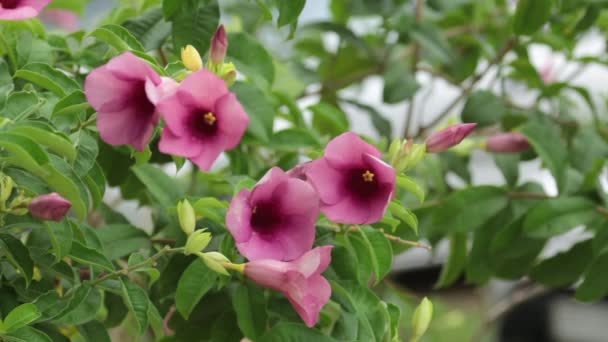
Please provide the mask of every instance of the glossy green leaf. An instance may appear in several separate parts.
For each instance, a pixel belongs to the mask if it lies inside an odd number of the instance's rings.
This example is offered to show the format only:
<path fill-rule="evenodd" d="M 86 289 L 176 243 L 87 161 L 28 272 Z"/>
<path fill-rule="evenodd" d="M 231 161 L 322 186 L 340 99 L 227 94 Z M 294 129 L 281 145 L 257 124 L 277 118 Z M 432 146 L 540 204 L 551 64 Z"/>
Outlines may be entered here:
<path fill-rule="evenodd" d="M 272 327 L 259 341 L 262 342 L 303 342 L 307 341 L 324 342 L 335 342 L 338 341 L 324 334 L 317 330 L 306 327 L 304 324 L 298 323 L 281 322 Z"/>
<path fill-rule="evenodd" d="M 1 132 L 0 133 L 0 146 L 8 152 L 9 156 L 3 159 L 7 160 L 9 164 L 12 164 L 22 168 L 42 178 L 47 172 L 43 166 L 49 162 L 47 153 L 35 142 L 25 136 Z"/>
<path fill-rule="evenodd" d="M 392 215 L 402 221 L 406 223 L 414 232 L 414 233 L 418 234 L 418 220 L 416 216 L 412 211 L 407 208 L 402 204 L 394 200 L 389 204 L 389 209 Z"/>
<path fill-rule="evenodd" d="M 443 267 L 438 281 L 436 285 L 437 288 L 443 288 L 448 287 L 454 283 L 462 273 L 467 261 L 467 234 L 459 233 L 450 236 L 450 254 L 446 263 Z"/>
<path fill-rule="evenodd" d="M 121 278 L 123 299 L 130 312 L 134 316 L 140 336 L 143 335 L 148 327 L 149 322 L 148 317 L 149 301 L 146 292 L 140 287 L 127 279 Z"/>
<path fill-rule="evenodd" d="M 550 258 L 544 260 L 537 265 L 531 270 L 530 275 L 531 279 L 544 285 L 552 287 L 561 287 L 569 285 L 577 281 L 584 272 L 587 265 L 591 263 L 593 256 L 592 240 L 586 240 L 576 244 L 569 250 L 558 254 Z"/>
<path fill-rule="evenodd" d="M 291 128 L 274 133 L 270 141 L 270 146 L 275 149 L 289 151 L 296 151 L 305 148 L 320 148 L 320 141 L 307 129 Z"/>
<path fill-rule="evenodd" d="M 78 301 L 74 300 L 70 302 L 69 309 L 62 313 L 61 318 L 54 318 L 59 324 L 68 325 L 78 325 L 87 323 L 95 319 L 99 310 L 100 310 L 102 303 L 102 294 L 97 288 L 90 288 L 90 291 L 86 291 L 86 296 L 77 298 L 75 297 Z"/>
<path fill-rule="evenodd" d="M 53 128 L 48 125 L 36 122 L 25 122 L 22 124 L 12 126 L 9 132 L 26 136 L 41 145 L 48 147 L 50 151 L 68 159 L 69 161 L 73 161 L 76 157 L 76 150 L 70 140 L 64 135 L 53 130 Z"/>
<path fill-rule="evenodd" d="M 519 34 L 524 34 L 529 35 L 540 29 L 550 17 L 553 1 L 554 0 L 519 0 L 517 6 L 513 22 L 514 31 Z"/>
<path fill-rule="evenodd" d="M 349 123 L 346 114 L 341 110 L 330 104 L 323 102 L 321 102 L 308 108 L 313 112 L 313 126 L 321 133 L 336 136 L 349 129 Z"/>
<path fill-rule="evenodd" d="M 142 230 L 130 225 L 120 224 L 114 225 L 107 225 L 98 229 L 97 233 L 104 247 L 104 253 L 111 261 L 128 255 L 132 253 L 151 246 L 149 236 Z"/>
<path fill-rule="evenodd" d="M 52 92 L 59 96 L 63 97 L 75 91 L 80 89 L 80 87 L 73 78 L 47 64 L 39 63 L 31 63 L 16 71 L 15 77 L 20 78 L 35 84 Z"/>
<path fill-rule="evenodd" d="M 376 276 L 375 283 L 376 284 L 383 280 L 386 275 L 390 272 L 392 266 L 393 256 L 392 246 L 386 237 L 383 232 L 368 226 L 361 226 L 362 235 L 369 249 L 374 267 L 374 272 Z"/>
<path fill-rule="evenodd" d="M 501 210 L 508 204 L 508 199 L 505 190 L 492 186 L 476 186 L 454 192 L 447 197 L 437 208 L 434 212 L 433 220 L 433 224 L 440 226 L 442 230 L 453 232 L 468 232 L 476 229 Z"/>
<path fill-rule="evenodd" d="M 232 61 L 236 66 L 238 71 L 243 73 L 247 76 L 255 81 L 259 79 L 264 79 L 267 84 L 264 86 L 271 86 L 274 80 L 275 71 L 272 57 L 259 42 L 247 33 L 242 32 L 238 33 L 230 33 L 228 36 L 229 45 L 227 53 L 227 61 Z M 257 85 L 262 86 L 259 82 L 256 82 Z"/>
<path fill-rule="evenodd" d="M 462 111 L 461 117 L 464 122 L 476 123 L 481 127 L 483 127 L 495 124 L 501 120 L 506 113 L 506 109 L 501 100 L 495 95 L 491 91 L 481 90 L 473 93 L 467 100 Z"/>
<path fill-rule="evenodd" d="M 55 256 L 55 261 L 58 262 L 62 260 L 66 256 L 70 253 L 72 245 L 73 232 L 66 220 L 60 222 L 44 221 L 45 227 L 49 235 Z"/>
<path fill-rule="evenodd" d="M 132 170 L 137 177 L 147 188 L 150 193 L 158 202 L 160 204 L 166 207 L 174 206 L 180 198 L 183 198 L 183 191 L 168 175 L 161 170 L 149 164 L 144 164 L 132 167 Z"/>
<path fill-rule="evenodd" d="M 8 234 L 0 234 L 0 247 L 2 247 L 2 253 L 8 260 L 19 272 L 25 279 L 27 285 L 29 285 L 33 275 L 34 264 L 28 250 L 21 241 Z"/>
<path fill-rule="evenodd" d="M 165 16 L 173 25 L 173 42 L 175 47 L 178 51 L 187 45 L 192 45 L 202 54 L 206 53 L 209 49 L 211 39 L 217 28 L 219 21 L 219 7 L 216 0 L 182 0 L 180 4 L 172 5 L 163 4 Z"/>
<path fill-rule="evenodd" d="M 144 51 L 144 48 L 138 40 L 125 28 L 118 25 L 108 24 L 95 29 L 90 35 L 91 36 L 103 41 L 115 48 L 120 53 L 133 50 L 138 51 Z"/>
<path fill-rule="evenodd" d="M 425 198 L 425 194 L 424 190 L 415 180 L 408 176 L 402 174 L 397 177 L 397 183 L 398 187 L 410 192 L 414 194 L 421 204 L 423 203 Z"/>
<path fill-rule="evenodd" d="M 105 257 L 105 255 L 94 249 L 85 246 L 79 242 L 73 241 L 72 247 L 70 253 L 70 257 L 76 261 L 83 264 L 93 266 L 100 267 L 109 271 L 113 271 L 114 267 L 112 263 Z"/>
<path fill-rule="evenodd" d="M 87 323 L 78 326 L 78 330 L 81 335 L 89 342 L 111 342 L 111 339 L 104 325 L 97 321 L 91 321 Z"/>
<path fill-rule="evenodd" d="M 81 90 L 76 90 L 63 98 L 55 104 L 52 112 L 53 117 L 57 117 L 67 115 L 79 113 L 90 108 L 85 95 Z"/>
<path fill-rule="evenodd" d="M 3 340 L 7 342 L 53 342 L 49 336 L 43 332 L 37 329 L 30 327 L 24 327 L 20 329 L 9 334 L 3 336 Z"/>
<path fill-rule="evenodd" d="M 272 105 L 267 99 L 266 95 L 261 90 L 249 83 L 237 82 L 230 89 L 236 94 L 239 101 L 247 113 L 250 119 L 248 130 L 249 133 L 262 141 L 269 141 L 269 138 L 272 134 L 275 111 Z"/>
<path fill-rule="evenodd" d="M 3 322 L 3 329 L 7 332 L 13 332 L 21 328 L 30 324 L 39 318 L 41 315 L 36 305 L 30 303 L 26 303 L 17 307 L 7 314 Z"/>
<path fill-rule="evenodd" d="M 256 340 L 260 338 L 266 330 L 267 320 L 267 316 L 264 297 L 261 288 L 245 284 L 240 284 L 236 289 L 233 298 L 233 308 L 236 313 L 238 325 L 244 335 L 252 340 Z"/>
<path fill-rule="evenodd" d="M 156 49 L 161 47 L 171 33 L 171 23 L 167 22 L 163 17 L 162 9 L 157 7 L 149 9 L 140 16 L 135 18 L 132 18 L 121 24 L 130 31 L 133 36 L 143 45 L 145 51 Z"/>
<path fill-rule="evenodd" d="M 524 222 L 524 232 L 530 236 L 546 238 L 563 233 L 572 228 L 579 225 L 583 225 L 592 221 L 596 216 L 595 207 L 594 203 L 587 199 L 580 197 L 566 197 L 541 201 L 531 209 L 526 216 Z"/>
<path fill-rule="evenodd" d="M 413 96 L 420 87 L 408 64 L 403 60 L 390 62 L 384 72 L 384 78 L 383 101 L 387 103 L 398 103 L 413 97 Z"/>
<path fill-rule="evenodd" d="M 175 298 L 176 308 L 185 319 L 188 319 L 193 310 L 203 296 L 214 286 L 217 281 L 218 275 L 207 267 L 198 257 L 186 269 L 182 274 L 178 282 Z"/>

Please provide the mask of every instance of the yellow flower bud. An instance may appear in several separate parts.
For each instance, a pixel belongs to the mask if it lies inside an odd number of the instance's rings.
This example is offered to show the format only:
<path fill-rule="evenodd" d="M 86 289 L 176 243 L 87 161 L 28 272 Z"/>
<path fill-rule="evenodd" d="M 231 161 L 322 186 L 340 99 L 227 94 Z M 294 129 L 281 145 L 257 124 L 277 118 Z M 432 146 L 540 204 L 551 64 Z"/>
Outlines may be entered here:
<path fill-rule="evenodd" d="M 208 245 L 210 241 L 212 236 L 209 232 L 205 232 L 205 230 L 199 230 L 191 234 L 188 239 L 186 243 L 185 250 L 185 255 L 196 253 L 202 251 Z"/>
<path fill-rule="evenodd" d="M 183 200 L 177 204 L 177 212 L 180 225 L 182 229 L 186 235 L 191 235 L 195 228 L 196 218 L 194 210 L 188 200 Z"/>
<path fill-rule="evenodd" d="M 203 69 L 203 62 L 199 53 L 192 45 L 188 45 L 181 50 L 181 58 L 183 63 L 186 68 L 192 71 L 197 71 Z"/>
<path fill-rule="evenodd" d="M 425 297 L 421 302 L 414 312 L 412 319 L 412 337 L 410 341 L 414 342 L 419 340 L 420 336 L 421 338 L 427 330 L 430 324 L 432 318 L 433 312 L 433 306 L 430 300 Z"/>

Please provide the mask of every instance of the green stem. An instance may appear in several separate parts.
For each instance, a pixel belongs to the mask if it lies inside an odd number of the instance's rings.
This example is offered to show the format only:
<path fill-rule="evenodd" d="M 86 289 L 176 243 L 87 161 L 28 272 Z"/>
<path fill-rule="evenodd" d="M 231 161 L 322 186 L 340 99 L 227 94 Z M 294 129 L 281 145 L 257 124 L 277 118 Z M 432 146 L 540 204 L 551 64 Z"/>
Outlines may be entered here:
<path fill-rule="evenodd" d="M 175 248 L 171 248 L 168 246 L 166 246 L 146 260 L 129 267 L 116 271 L 106 274 L 93 281 L 89 282 L 90 286 L 95 286 L 101 283 L 106 280 L 129 274 L 131 272 L 140 268 L 145 267 L 151 266 L 161 257 L 167 254 L 177 252 L 184 252 L 184 247 Z"/>

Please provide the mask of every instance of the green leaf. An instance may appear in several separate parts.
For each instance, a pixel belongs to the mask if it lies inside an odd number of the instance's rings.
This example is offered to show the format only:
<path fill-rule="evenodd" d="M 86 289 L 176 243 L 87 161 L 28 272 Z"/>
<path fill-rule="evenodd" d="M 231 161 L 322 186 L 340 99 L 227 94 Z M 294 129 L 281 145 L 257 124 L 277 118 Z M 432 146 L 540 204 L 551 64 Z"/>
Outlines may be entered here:
<path fill-rule="evenodd" d="M 336 136 L 348 130 L 349 126 L 348 118 L 343 111 L 328 103 L 320 102 L 308 108 L 313 114 L 313 126 L 322 134 L 327 134 L 332 136 Z"/>
<path fill-rule="evenodd" d="M 96 250 L 85 246 L 79 242 L 73 241 L 71 250 L 70 255 L 71 258 L 78 262 L 86 265 L 90 265 L 103 268 L 109 271 L 114 271 L 114 266 L 103 254 Z"/>
<path fill-rule="evenodd" d="M 266 83 L 264 86 L 268 87 L 272 85 L 275 71 L 272 57 L 258 41 L 258 40 L 243 32 L 233 33 L 228 34 L 229 47 L 227 53 L 227 60 L 235 63 L 237 70 L 245 74 L 247 77 L 252 78 L 257 85 L 262 86 L 257 80 L 260 78 L 264 79 Z"/>
<path fill-rule="evenodd" d="M 104 325 L 97 321 L 91 321 L 83 325 L 78 325 L 78 330 L 82 336 L 88 342 L 111 342 L 111 339 Z"/>
<path fill-rule="evenodd" d="M 433 223 L 446 231 L 455 232 L 468 232 L 476 229 L 501 210 L 508 204 L 508 199 L 505 190 L 492 186 L 476 186 L 453 192 L 440 204 L 434 212 Z"/>
<path fill-rule="evenodd" d="M 518 0 L 517 6 L 513 22 L 514 31 L 518 34 L 524 34 L 529 35 L 540 29 L 550 17 L 553 0 Z"/>
<path fill-rule="evenodd" d="M 235 291 L 233 298 L 233 308 L 236 313 L 238 326 L 245 336 L 253 340 L 258 340 L 266 329 L 267 321 L 266 305 L 264 296 L 260 288 L 244 284 L 239 284 Z"/>
<path fill-rule="evenodd" d="M 397 185 L 401 188 L 414 194 L 421 204 L 423 203 L 425 198 L 425 193 L 423 188 L 412 178 L 408 176 L 402 174 L 397 177 Z"/>
<path fill-rule="evenodd" d="M 443 288 L 448 287 L 456 281 L 463 271 L 467 261 L 467 235 L 460 233 L 450 235 L 450 254 L 446 263 L 442 268 L 441 274 L 435 288 Z"/>
<path fill-rule="evenodd" d="M 52 318 L 56 320 L 60 320 L 64 317 L 70 314 L 75 310 L 83 305 L 94 289 L 86 284 L 84 285 L 76 286 L 71 292 L 71 298 L 66 306 L 62 307 L 59 312 L 55 312 L 56 307 L 51 306 L 50 309 L 54 309 L 49 311 L 49 307 L 41 308 L 41 310 L 47 318 Z M 45 296 L 47 300 L 51 300 L 56 297 L 48 292 Z M 41 304 L 37 301 L 37 305 L 41 306 Z"/>
<path fill-rule="evenodd" d="M 495 95 L 491 91 L 481 90 L 473 93 L 467 100 L 462 111 L 461 117 L 463 122 L 477 123 L 481 127 L 489 126 L 498 123 L 506 113 L 506 109 L 501 100 Z"/>
<path fill-rule="evenodd" d="M 54 68 L 49 65 L 41 63 L 31 63 L 26 65 L 21 69 L 17 70 L 14 76 L 17 78 L 21 78 L 37 85 L 54 93 L 59 96 L 63 97 L 77 90 L 80 90 L 80 87 L 73 78 Z"/>
<path fill-rule="evenodd" d="M 389 205 L 389 209 L 392 215 L 400 220 L 404 222 L 410 227 L 411 227 L 414 233 L 418 234 L 418 220 L 416 216 L 412 211 L 407 208 L 402 204 L 395 200 L 393 200 Z"/>
<path fill-rule="evenodd" d="M 34 113 L 44 104 L 44 100 L 38 97 L 35 93 L 22 91 L 20 92 L 12 92 L 8 97 L 5 105 L 1 112 L 2 116 L 11 119 L 22 119 L 28 117 Z"/>
<path fill-rule="evenodd" d="M 140 165 L 134 166 L 131 169 L 140 181 L 146 186 L 152 197 L 156 199 L 158 203 L 165 207 L 172 207 L 181 198 L 183 198 L 184 194 L 181 188 L 177 186 L 173 179 L 161 170 L 149 164 L 144 164 Z"/>
<path fill-rule="evenodd" d="M 95 208 L 99 207 L 102 203 L 103 197 L 105 192 L 106 180 L 104 173 L 99 164 L 95 163 L 89 172 L 84 179 L 88 187 L 92 197 L 93 201 L 93 207 Z"/>
<path fill-rule="evenodd" d="M 390 271 L 392 266 L 393 256 L 392 246 L 382 231 L 366 226 L 361 226 L 362 235 L 369 249 L 370 255 L 372 259 L 376 276 L 375 284 L 377 285 Z"/>
<path fill-rule="evenodd" d="M 148 317 L 149 301 L 146 293 L 142 288 L 125 278 L 121 278 L 123 299 L 136 321 L 139 333 L 141 336 L 145 333 L 148 327 Z"/>
<path fill-rule="evenodd" d="M 13 332 L 19 329 L 32 323 L 40 317 L 41 315 L 36 305 L 29 303 L 25 303 L 13 309 L 5 318 L 3 323 L 3 327 L 7 333 Z"/>
<path fill-rule="evenodd" d="M 177 285 L 175 300 L 177 311 L 187 320 L 194 309 L 204 295 L 214 286 L 218 279 L 218 275 L 207 267 L 198 257 L 190 264 L 182 274 Z"/>
<path fill-rule="evenodd" d="M 89 287 L 90 291 L 86 291 L 86 296 L 77 298 L 75 297 L 78 301 L 75 300 L 70 302 L 68 309 L 59 317 L 55 318 L 56 321 L 62 325 L 78 325 L 86 323 L 95 319 L 96 316 L 102 305 L 102 297 L 101 293 L 98 289 Z"/>
<path fill-rule="evenodd" d="M 69 139 L 64 135 L 54 130 L 51 126 L 37 122 L 24 122 L 10 128 L 9 132 L 25 136 L 31 139 L 37 143 L 47 147 L 53 152 L 72 161 L 76 158 L 76 150 Z"/>
<path fill-rule="evenodd" d="M 104 254 L 111 260 L 115 260 L 126 256 L 142 249 L 150 247 L 150 238 L 144 231 L 130 225 L 122 224 L 117 224 L 115 225 L 107 225 L 101 228 L 96 231 L 104 247 Z"/>
<path fill-rule="evenodd" d="M 420 87 L 415 77 L 412 73 L 410 68 L 404 60 L 397 60 L 388 64 L 388 65 L 384 72 L 384 79 L 383 102 L 393 104 L 398 103 L 411 98 L 417 91 Z"/>
<path fill-rule="evenodd" d="M 556 181 L 558 188 L 561 191 L 565 185 L 565 170 L 567 154 L 567 149 L 565 149 L 562 141 L 556 128 L 545 120 L 541 121 L 536 120 L 530 122 L 523 127 L 521 131 L 528 139 L 529 142 L 552 174 Z"/>
<path fill-rule="evenodd" d="M 297 323 L 280 322 L 271 328 L 259 341 L 262 342 L 307 342 L 311 341 L 320 342 L 335 342 L 338 341 L 314 329 L 309 328 L 303 324 Z"/>
<path fill-rule="evenodd" d="M 22 168 L 42 178 L 47 172 L 43 166 L 49 162 L 47 153 L 34 141 L 26 137 L 19 135 L 2 132 L 0 132 L 0 146 L 8 152 L 9 157 L 1 159 L 5 159 L 8 163 Z"/>
<path fill-rule="evenodd" d="M 3 341 L 10 342 L 53 342 L 50 337 L 41 331 L 37 329 L 30 327 L 24 327 L 20 329 L 7 335 L 3 335 Z"/>
<path fill-rule="evenodd" d="M 296 128 L 290 128 L 275 133 L 270 140 L 270 147 L 271 147 L 277 150 L 291 151 L 295 151 L 306 148 L 320 148 L 320 142 L 308 129 Z"/>
<path fill-rule="evenodd" d="M 138 17 L 130 19 L 122 24 L 125 27 L 132 33 L 134 37 L 140 41 L 144 48 L 142 51 L 148 51 L 159 48 L 161 47 L 171 33 L 171 29 L 172 25 L 163 18 L 162 8 L 156 7 L 148 10 Z"/>
<path fill-rule="evenodd" d="M 89 197 L 84 183 L 75 173 L 71 166 L 63 159 L 51 154 L 49 155 L 51 163 L 46 169 L 47 175 L 43 179 L 57 192 L 67 199 L 72 203 L 72 207 L 80 219 L 82 220 L 86 217 L 89 206 Z"/>
<path fill-rule="evenodd" d="M 346 102 L 357 107 L 362 110 L 366 112 L 370 117 L 372 124 L 380 136 L 388 138 L 392 138 L 392 128 L 391 121 L 386 118 L 374 107 L 356 101 L 348 100 Z"/>
<path fill-rule="evenodd" d="M 120 53 L 128 51 L 143 51 L 145 50 L 141 43 L 125 28 L 121 26 L 112 24 L 108 24 L 97 28 L 89 35 L 105 42 L 116 49 Z"/>
<path fill-rule="evenodd" d="M 269 141 L 269 138 L 272 134 L 275 111 L 272 105 L 268 100 L 266 95 L 261 90 L 249 83 L 237 82 L 230 89 L 236 94 L 239 101 L 247 113 L 250 119 L 248 130 L 249 133 L 262 141 Z"/>
<path fill-rule="evenodd" d="M 81 90 L 76 90 L 63 98 L 55 104 L 52 112 L 52 116 L 55 117 L 78 113 L 86 110 L 90 108 L 85 95 Z"/>
<path fill-rule="evenodd" d="M 218 4 L 216 0 L 182 0 L 180 4 L 171 6 L 166 4 L 169 1 L 164 1 L 163 7 L 165 16 L 173 25 L 173 41 L 175 49 L 179 50 L 187 45 L 193 45 L 202 55 L 209 50 L 211 39 L 217 28 L 219 21 L 220 14 Z M 234 44 L 231 40 L 230 45 Z"/>
<path fill-rule="evenodd" d="M 288 24 L 297 23 L 298 18 L 304 7 L 307 0 L 278 0 L 279 15 L 278 22 L 278 26 L 281 27 Z"/>
<path fill-rule="evenodd" d="M 86 7 L 87 1 L 77 0 L 55 0 L 45 8 L 50 9 L 65 9 L 83 16 Z"/>
<path fill-rule="evenodd" d="M 531 270 L 530 275 L 531 279 L 544 285 L 552 287 L 563 287 L 571 284 L 577 281 L 593 258 L 592 239 L 577 243 L 570 250 L 558 254 L 548 259 L 542 261 Z"/>
<path fill-rule="evenodd" d="M 26 283 L 28 287 L 33 275 L 34 264 L 28 250 L 21 241 L 8 234 L 0 234 L 0 246 L 3 247 L 0 251 L 19 272 L 25 279 Z"/>
<path fill-rule="evenodd" d="M 533 207 L 527 214 L 524 221 L 524 231 L 528 236 L 543 238 L 548 238 L 563 233 L 576 226 L 585 224 L 590 222 L 597 217 L 594 203 L 585 198 L 579 197 L 565 197 L 555 199 L 543 200 Z"/>
<path fill-rule="evenodd" d="M 73 235 L 72 230 L 66 220 L 59 222 L 45 221 L 44 224 L 49 235 L 55 256 L 55 261 L 58 262 L 62 260 L 66 256 L 70 253 L 72 245 L 72 241 Z"/>
<path fill-rule="evenodd" d="M 433 63 L 449 63 L 451 59 L 452 52 L 451 52 L 448 44 L 439 28 L 435 24 L 430 21 L 424 21 L 419 24 L 415 25 L 409 33 L 411 36 L 421 47 L 425 57 L 429 59 Z"/>
<path fill-rule="evenodd" d="M 500 153 L 494 153 L 493 155 L 495 163 L 501 171 L 505 180 L 508 185 L 512 187 L 516 186 L 519 178 L 519 169 L 520 155 L 516 153 L 509 154 L 507 153 L 502 154 Z"/>

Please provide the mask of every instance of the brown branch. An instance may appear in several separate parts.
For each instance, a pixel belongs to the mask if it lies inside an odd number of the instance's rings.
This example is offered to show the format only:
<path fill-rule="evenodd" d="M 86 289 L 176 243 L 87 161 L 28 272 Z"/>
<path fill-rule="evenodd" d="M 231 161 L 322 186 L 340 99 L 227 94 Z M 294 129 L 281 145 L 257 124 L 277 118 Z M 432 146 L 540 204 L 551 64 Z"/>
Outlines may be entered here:
<path fill-rule="evenodd" d="M 432 128 L 445 118 L 460 102 L 462 100 L 471 93 L 475 86 L 495 65 L 500 63 L 508 52 L 512 50 L 517 45 L 517 38 L 513 37 L 507 41 L 507 42 L 497 54 L 482 71 L 473 76 L 468 86 L 464 87 L 461 91 L 460 95 L 458 96 L 450 103 L 446 107 L 440 114 L 427 124 L 421 127 L 420 131 L 416 135 L 419 137 L 426 135 L 428 130 Z"/>

